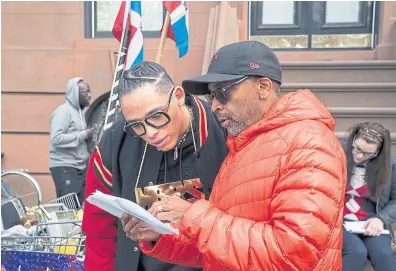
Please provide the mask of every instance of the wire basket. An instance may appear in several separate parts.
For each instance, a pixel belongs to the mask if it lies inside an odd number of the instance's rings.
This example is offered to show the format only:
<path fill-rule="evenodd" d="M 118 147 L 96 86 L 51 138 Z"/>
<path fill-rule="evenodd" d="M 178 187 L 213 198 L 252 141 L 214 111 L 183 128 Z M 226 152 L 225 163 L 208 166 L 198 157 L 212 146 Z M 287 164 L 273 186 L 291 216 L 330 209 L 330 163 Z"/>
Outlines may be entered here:
<path fill-rule="evenodd" d="M 76 215 L 82 216 L 82 211 L 80 208 L 80 204 L 76 193 L 71 193 L 66 195 L 50 201 L 44 204 L 39 205 L 29 209 L 26 213 L 31 216 L 29 218 L 35 217 L 35 221 L 42 223 L 61 221 L 77 219 L 81 219 Z M 56 233 L 54 236 L 58 236 Z"/>
<path fill-rule="evenodd" d="M 1 251 L 11 250 L 15 251 L 44 252 L 73 255 L 84 255 L 85 251 L 85 237 L 80 236 L 74 237 L 57 237 L 37 236 L 15 237 L 1 237 Z"/>
<path fill-rule="evenodd" d="M 58 203 L 63 204 L 70 210 L 78 210 L 81 206 L 76 193 L 71 193 L 55 199 L 46 203 L 46 205 L 49 204 L 56 204 Z"/>
<path fill-rule="evenodd" d="M 62 221 L 57 221 L 44 223 L 40 223 L 35 226 L 36 231 L 34 234 L 34 236 L 64 237 L 65 238 L 75 236 L 78 234 L 82 234 L 81 226 L 83 221 L 79 220 L 64 220 Z"/>

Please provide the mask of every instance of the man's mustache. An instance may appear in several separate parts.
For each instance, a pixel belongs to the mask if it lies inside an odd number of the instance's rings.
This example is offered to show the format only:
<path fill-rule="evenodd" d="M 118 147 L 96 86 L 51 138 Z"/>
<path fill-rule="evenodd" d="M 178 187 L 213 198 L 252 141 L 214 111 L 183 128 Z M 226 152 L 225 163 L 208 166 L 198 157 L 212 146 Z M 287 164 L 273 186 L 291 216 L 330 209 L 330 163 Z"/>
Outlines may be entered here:
<path fill-rule="evenodd" d="M 232 119 L 231 115 L 229 114 L 223 113 L 219 113 L 215 112 L 216 117 L 220 120 L 227 119 Z"/>

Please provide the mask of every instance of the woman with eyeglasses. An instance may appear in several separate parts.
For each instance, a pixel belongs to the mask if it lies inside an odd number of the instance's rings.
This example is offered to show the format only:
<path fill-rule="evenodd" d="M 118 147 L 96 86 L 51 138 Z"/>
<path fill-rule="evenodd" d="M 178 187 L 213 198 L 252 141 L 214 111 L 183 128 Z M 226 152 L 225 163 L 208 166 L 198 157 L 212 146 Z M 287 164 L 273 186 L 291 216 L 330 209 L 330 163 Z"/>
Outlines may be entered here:
<path fill-rule="evenodd" d="M 392 243 L 395 239 L 391 224 L 396 220 L 396 159 L 391 157 L 390 131 L 378 123 L 363 122 L 350 127 L 350 134 L 347 143 L 344 147 L 347 158 L 347 164 L 348 182 L 346 188 L 344 215 L 344 221 L 364 222 L 364 233 L 358 234 L 350 232 L 343 228 L 343 271 L 363 271 L 368 257 L 376 271 L 396 270 L 396 262 L 392 253 Z M 389 230 L 390 234 L 383 234 L 383 230 Z"/>
<path fill-rule="evenodd" d="M 148 209 L 153 202 L 171 194 L 175 194 L 191 201 L 195 199 L 208 198 L 215 178 L 227 153 L 226 142 L 226 132 L 211 111 L 209 104 L 185 92 L 182 87 L 176 85 L 162 66 L 153 62 L 145 62 L 139 64 L 129 71 L 125 71 L 119 83 L 119 99 L 123 116 L 110 129 L 105 132 L 91 157 L 87 175 L 86 198 L 96 190 L 133 201 Z M 112 271 L 155 270 L 162 271 L 201 270 L 194 268 L 165 263 L 141 253 L 137 242 L 128 238 L 123 230 L 123 226 L 117 218 L 85 201 L 83 228 L 86 235 L 85 271 Z"/>

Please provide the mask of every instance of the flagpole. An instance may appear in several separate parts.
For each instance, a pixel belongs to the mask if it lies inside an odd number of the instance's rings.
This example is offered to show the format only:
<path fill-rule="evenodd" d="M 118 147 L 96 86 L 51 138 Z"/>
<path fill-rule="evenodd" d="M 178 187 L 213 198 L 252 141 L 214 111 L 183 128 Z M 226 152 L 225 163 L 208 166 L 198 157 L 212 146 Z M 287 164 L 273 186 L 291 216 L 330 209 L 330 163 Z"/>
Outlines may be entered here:
<path fill-rule="evenodd" d="M 170 15 L 168 11 L 167 11 L 161 35 L 160 42 L 156 58 L 156 63 L 160 64 L 162 59 L 165 42 L 167 37 L 168 29 L 170 22 Z"/>
<path fill-rule="evenodd" d="M 123 72 L 124 68 L 125 61 L 128 42 L 130 34 L 129 27 L 126 26 L 128 19 L 128 14 L 130 10 L 130 1 L 126 1 L 124 12 L 123 23 L 123 28 L 120 45 L 118 53 L 117 65 L 116 65 L 114 73 L 112 87 L 109 99 L 103 130 L 106 130 L 111 127 L 115 119 L 115 115 L 116 107 L 118 99 L 118 92 L 116 89 L 119 84 L 119 80 Z"/>

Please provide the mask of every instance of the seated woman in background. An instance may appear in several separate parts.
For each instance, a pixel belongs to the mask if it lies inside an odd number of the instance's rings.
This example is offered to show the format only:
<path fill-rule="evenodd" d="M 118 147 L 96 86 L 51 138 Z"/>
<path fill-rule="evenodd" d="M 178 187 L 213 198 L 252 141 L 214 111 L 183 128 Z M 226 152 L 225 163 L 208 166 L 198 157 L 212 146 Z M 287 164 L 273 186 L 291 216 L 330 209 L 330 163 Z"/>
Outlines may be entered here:
<path fill-rule="evenodd" d="M 365 221 L 365 234 L 355 234 L 347 231 L 343 227 L 343 270 L 350 271 L 359 271 L 364 270 L 368 255 L 375 270 L 379 271 L 396 270 L 396 261 L 393 256 L 391 243 L 394 237 L 391 225 L 396 219 L 396 157 L 391 158 L 390 132 L 380 124 L 366 122 L 357 124 L 351 127 L 349 137 L 344 148 L 347 158 L 348 182 L 346 188 L 344 215 L 344 221 Z M 390 230 L 391 234 L 380 234 L 385 229 Z"/>

